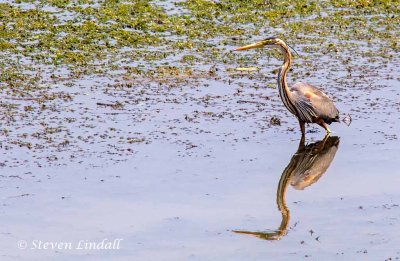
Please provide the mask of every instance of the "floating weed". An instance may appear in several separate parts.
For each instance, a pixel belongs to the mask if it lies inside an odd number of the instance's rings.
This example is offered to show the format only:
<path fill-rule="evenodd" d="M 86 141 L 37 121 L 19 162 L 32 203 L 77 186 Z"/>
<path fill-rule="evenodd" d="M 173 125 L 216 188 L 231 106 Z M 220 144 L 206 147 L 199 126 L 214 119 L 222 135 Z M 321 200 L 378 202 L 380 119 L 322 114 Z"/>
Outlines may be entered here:
<path fill-rule="evenodd" d="M 117 1 L 19 0 L 0 4 L 0 89 L 5 101 L 1 104 L 3 124 L 1 132 L 12 137 L 7 143 L 29 149 L 44 149 L 52 146 L 58 150 L 75 145 L 80 142 L 92 143 L 99 139 L 108 140 L 111 136 L 102 132 L 91 135 L 72 136 L 69 130 L 77 127 L 85 129 L 95 129 L 100 115 L 90 115 L 87 108 L 76 108 L 74 97 L 84 91 L 90 97 L 92 90 L 117 91 L 136 94 L 125 98 L 135 104 L 147 94 L 145 90 L 135 92 L 139 86 L 154 84 L 164 86 L 168 89 L 190 84 L 200 86 L 198 79 L 260 79 L 276 72 L 275 68 L 264 69 L 265 61 L 273 57 L 281 57 L 278 51 L 259 50 L 240 55 L 229 53 L 233 47 L 272 35 L 284 38 L 301 53 L 300 62 L 293 65 L 292 77 L 311 76 L 324 64 L 318 58 L 325 55 L 343 64 L 343 71 L 349 75 L 354 74 L 350 69 L 361 59 L 384 66 L 397 58 L 400 20 L 398 0 L 369 1 L 365 0 L 350 1 L 346 0 L 308 1 L 223 0 L 219 1 L 193 0 L 180 1 L 173 4 L 176 12 L 166 11 L 155 1 L 136 0 L 132 1 Z M 26 134 L 16 137 L 5 128 L 15 129 L 15 124 L 40 120 L 45 122 L 42 128 L 31 133 L 38 142 L 30 142 Z M 100 102 L 99 110 L 105 109 L 109 113 L 130 108 L 123 99 Z M 92 80 L 97 77 L 107 78 L 107 84 L 95 83 L 88 87 L 77 86 L 78 79 Z M 58 113 L 63 102 L 74 108 L 67 115 L 47 119 L 50 112 Z M 131 143 L 142 142 L 139 134 L 121 140 Z M 258 67 L 260 71 L 249 70 L 243 73 L 234 70 L 239 67 L 244 68 Z M 276 88 L 275 82 L 268 82 L 265 87 Z M 240 84 L 236 95 L 241 95 Z M 121 98 L 118 93 L 112 98 Z M 307 68 L 306 74 L 301 66 Z M 302 72 L 296 71 L 296 65 Z M 55 121 L 53 125 L 46 121 Z"/>

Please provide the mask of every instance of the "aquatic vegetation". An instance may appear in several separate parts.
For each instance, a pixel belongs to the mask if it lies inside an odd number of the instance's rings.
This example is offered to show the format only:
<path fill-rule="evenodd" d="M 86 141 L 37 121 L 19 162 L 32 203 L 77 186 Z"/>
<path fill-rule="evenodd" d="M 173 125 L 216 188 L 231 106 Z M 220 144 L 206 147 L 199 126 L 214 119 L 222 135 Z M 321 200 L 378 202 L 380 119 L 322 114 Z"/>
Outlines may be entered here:
<path fill-rule="evenodd" d="M 332 43 L 330 39 L 371 41 L 383 38 L 389 47 L 396 48 L 399 19 L 396 1 L 279 1 L 275 3 L 263 1 L 221 1 L 217 2 L 201 0 L 170 3 L 178 7 L 185 8 L 185 13 L 168 14 L 163 8 L 152 2 L 146 1 L 123 2 L 117 1 L 39 1 L 16 1 L 12 3 L 2 3 L 0 7 L 1 28 L 0 33 L 0 49 L 3 53 L 12 53 L 39 63 L 56 65 L 63 64 L 74 67 L 83 66 L 95 61 L 104 63 L 112 56 L 121 59 L 121 52 L 125 54 L 124 48 L 128 48 L 133 54 L 138 47 L 141 51 L 138 55 L 132 54 L 134 60 L 146 55 L 145 59 L 151 59 L 151 53 L 164 54 L 163 59 L 170 61 L 175 52 L 167 53 L 161 49 L 179 52 L 183 50 L 189 55 L 200 54 L 209 61 L 221 61 L 222 57 L 216 52 L 206 52 L 211 47 L 220 49 L 227 45 L 237 45 L 237 39 L 251 35 L 256 36 L 275 34 L 281 36 L 283 29 L 286 40 L 307 45 L 320 41 Z"/>
<path fill-rule="evenodd" d="M 137 102 L 147 94 L 142 88 L 135 93 L 138 85 L 155 84 L 168 90 L 199 84 L 199 79 L 215 80 L 224 79 L 229 82 L 244 77 L 252 80 L 263 79 L 276 74 L 276 69 L 263 66 L 266 57 L 278 57 L 280 53 L 269 50 L 261 50 L 243 55 L 235 55 L 228 52 L 234 47 L 271 35 L 282 37 L 302 54 L 292 68 L 291 76 L 294 81 L 299 75 L 312 76 L 314 71 L 324 66 L 319 60 L 322 55 L 343 63 L 343 71 L 351 75 L 366 68 L 356 63 L 358 59 L 365 59 L 370 62 L 386 65 L 394 60 L 399 50 L 399 0 L 370 1 L 366 0 L 350 1 L 344 0 L 308 1 L 266 1 L 262 0 L 242 1 L 226 1 L 191 0 L 172 2 L 136 0 L 132 1 L 48 0 L 18 0 L 0 4 L 0 87 L 5 98 L 2 118 L 7 122 L 0 131 L 10 136 L 9 144 L 18 144 L 28 149 L 48 148 L 49 144 L 58 149 L 77 145 L 78 140 L 85 142 L 102 140 L 109 136 L 100 135 L 72 135 L 70 131 L 78 125 L 82 128 L 92 128 L 101 117 L 89 114 L 85 106 L 70 108 L 71 116 L 53 116 L 67 107 L 78 96 L 95 91 L 109 95 L 115 91 L 121 92 L 112 96 L 113 102 L 100 102 L 100 104 L 111 104 L 116 106 L 97 105 L 106 110 L 125 110 L 130 105 L 119 100 L 127 89 L 139 98 L 130 98 Z M 47 128 L 44 135 L 41 130 L 34 130 L 27 136 L 21 124 L 21 136 L 12 135 L 8 128 L 14 128 L 18 119 L 47 123 L 51 114 L 55 125 Z M 128 144 L 138 144 L 144 137 L 125 138 L 122 134 L 117 140 L 128 140 Z M 267 68 L 262 70 L 235 71 L 239 68 Z M 275 84 L 267 82 L 265 87 L 275 88 Z M 238 96 L 244 85 L 239 82 Z M 83 84 L 88 79 L 92 81 L 90 86 Z M 295 64 L 304 64 L 306 71 Z M 104 79 L 102 83 L 95 82 L 96 78 Z M 75 113 L 83 116 L 77 120 Z M 256 84 L 250 88 L 261 88 Z M 266 76 L 264 70 L 272 73 Z M 36 143 L 28 137 L 37 139 Z M 93 123 L 83 124 L 86 120 Z"/>

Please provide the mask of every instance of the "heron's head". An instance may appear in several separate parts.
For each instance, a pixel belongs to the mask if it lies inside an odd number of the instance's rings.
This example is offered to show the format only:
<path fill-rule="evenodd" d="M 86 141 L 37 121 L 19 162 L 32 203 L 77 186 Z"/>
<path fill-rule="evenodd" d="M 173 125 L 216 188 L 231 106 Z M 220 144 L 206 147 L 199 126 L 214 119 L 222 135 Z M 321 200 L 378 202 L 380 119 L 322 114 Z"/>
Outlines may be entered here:
<path fill-rule="evenodd" d="M 286 45 L 282 40 L 276 37 L 270 37 L 261 41 L 251 44 L 240 47 L 232 51 L 240 51 L 252 49 L 257 48 L 261 48 L 265 46 L 272 45 L 279 46 Z"/>

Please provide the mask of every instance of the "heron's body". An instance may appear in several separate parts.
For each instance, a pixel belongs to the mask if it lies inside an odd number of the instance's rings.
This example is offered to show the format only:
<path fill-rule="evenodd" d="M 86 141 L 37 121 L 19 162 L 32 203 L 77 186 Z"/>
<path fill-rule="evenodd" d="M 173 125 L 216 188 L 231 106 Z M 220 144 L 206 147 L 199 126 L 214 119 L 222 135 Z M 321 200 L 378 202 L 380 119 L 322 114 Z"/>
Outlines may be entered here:
<path fill-rule="evenodd" d="M 281 99 L 287 109 L 296 116 L 299 122 L 303 137 L 305 134 L 305 123 L 315 123 L 323 127 L 329 133 L 331 132 L 326 124 L 339 121 L 339 112 L 330 98 L 317 88 L 309 84 L 300 82 L 295 84 L 291 89 L 289 89 L 286 78 L 292 61 L 292 56 L 288 46 L 285 42 L 280 39 L 275 37 L 272 37 L 257 43 L 245 46 L 235 49 L 238 51 L 262 47 L 267 45 L 271 45 L 279 48 L 284 56 L 284 62 L 278 73 L 278 88 Z"/>

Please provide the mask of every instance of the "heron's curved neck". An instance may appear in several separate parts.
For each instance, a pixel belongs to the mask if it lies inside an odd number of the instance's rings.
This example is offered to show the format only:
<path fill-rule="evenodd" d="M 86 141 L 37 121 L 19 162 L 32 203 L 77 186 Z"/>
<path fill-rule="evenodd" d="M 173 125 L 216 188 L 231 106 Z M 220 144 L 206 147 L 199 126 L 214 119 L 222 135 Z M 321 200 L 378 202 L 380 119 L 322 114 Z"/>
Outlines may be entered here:
<path fill-rule="evenodd" d="M 291 94 L 288 87 L 287 80 L 287 73 L 289 70 L 291 63 L 292 56 L 287 45 L 283 43 L 279 44 L 279 48 L 282 52 L 284 56 L 284 62 L 278 73 L 278 83 L 279 93 L 282 100 L 285 106 L 288 110 L 294 114 L 295 114 L 296 111 L 291 100 Z"/>

